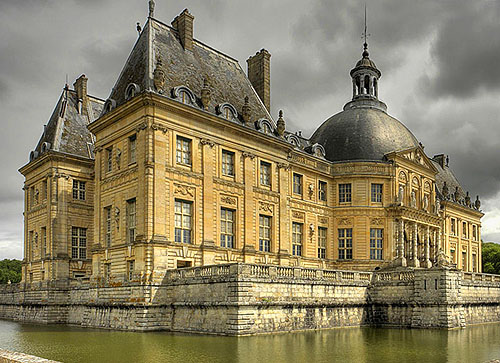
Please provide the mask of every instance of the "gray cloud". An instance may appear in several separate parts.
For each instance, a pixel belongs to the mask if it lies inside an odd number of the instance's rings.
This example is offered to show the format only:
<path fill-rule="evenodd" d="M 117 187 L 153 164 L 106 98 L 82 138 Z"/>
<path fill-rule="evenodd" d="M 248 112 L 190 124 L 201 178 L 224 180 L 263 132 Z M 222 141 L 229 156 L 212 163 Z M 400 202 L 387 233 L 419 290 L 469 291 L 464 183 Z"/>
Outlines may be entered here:
<path fill-rule="evenodd" d="M 500 1 L 468 1 L 460 7 L 461 11 L 457 12 L 452 12 L 445 18 L 432 48 L 432 54 L 437 66 L 436 76 L 426 79 L 434 97 L 443 97 L 454 96 L 460 98 L 470 97 L 482 91 L 500 90 L 500 67 L 498 67 L 498 61 L 500 54 L 500 23 L 498 19 L 500 15 Z"/>

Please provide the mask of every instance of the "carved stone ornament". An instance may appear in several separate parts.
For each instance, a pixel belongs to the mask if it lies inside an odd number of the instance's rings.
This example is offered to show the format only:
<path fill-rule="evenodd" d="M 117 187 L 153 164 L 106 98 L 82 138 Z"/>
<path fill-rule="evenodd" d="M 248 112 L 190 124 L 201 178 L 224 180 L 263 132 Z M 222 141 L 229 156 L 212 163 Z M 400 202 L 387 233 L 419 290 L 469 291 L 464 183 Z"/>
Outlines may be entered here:
<path fill-rule="evenodd" d="M 429 201 L 428 195 L 426 194 L 425 193 L 423 200 L 423 209 L 426 211 L 428 211 Z"/>
<path fill-rule="evenodd" d="M 114 215 L 116 227 L 118 230 L 119 228 L 120 209 L 117 207 L 115 207 L 115 215 Z"/>
<path fill-rule="evenodd" d="M 283 118 L 283 112 L 281 109 L 279 112 L 279 117 L 277 121 L 277 128 L 276 130 L 278 134 L 278 136 L 283 137 L 285 132 L 285 122 Z"/>
<path fill-rule="evenodd" d="M 277 163 L 277 168 L 279 169 L 290 170 L 290 164 L 286 163 Z"/>
<path fill-rule="evenodd" d="M 435 213 L 438 214 L 439 214 L 439 212 L 441 208 L 441 204 L 440 200 L 436 195 L 435 209 Z"/>
<path fill-rule="evenodd" d="M 167 127 L 166 127 L 162 125 L 157 123 L 153 123 L 151 126 L 151 129 L 155 131 L 160 131 L 164 134 L 166 134 L 168 131 Z"/>
<path fill-rule="evenodd" d="M 452 263 L 450 257 L 445 254 L 441 248 L 440 248 L 438 253 L 437 260 L 437 265 L 438 267 L 447 269 L 456 268 L 456 264 Z"/>
<path fill-rule="evenodd" d="M 213 148 L 215 146 L 215 142 L 211 140 L 206 138 L 202 138 L 200 141 L 201 146 L 202 145 L 207 145 L 211 147 L 209 148 Z"/>
<path fill-rule="evenodd" d="M 250 152 L 246 152 L 246 151 L 242 153 L 242 156 L 245 158 L 255 159 L 256 155 Z"/>
<path fill-rule="evenodd" d="M 121 166 L 121 157 L 122 153 L 121 149 L 117 148 L 115 156 L 117 167 L 119 170 Z"/>
<path fill-rule="evenodd" d="M 416 208 L 416 194 L 414 190 L 412 190 L 411 194 L 410 205 L 412 208 Z"/>
<path fill-rule="evenodd" d="M 273 213 L 274 211 L 274 206 L 272 204 L 263 202 L 259 202 L 259 210 L 264 212 Z"/>
<path fill-rule="evenodd" d="M 147 129 L 148 125 L 147 122 L 144 122 L 140 124 L 136 127 L 136 130 L 135 128 L 136 133 L 138 133 L 143 130 Z"/>
<path fill-rule="evenodd" d="M 471 207 L 472 203 L 471 204 L 471 199 L 468 191 L 466 194 L 465 201 L 465 203 L 467 207 Z"/>
<path fill-rule="evenodd" d="M 311 182 L 308 186 L 309 197 L 311 198 L 313 196 L 314 190 L 314 186 Z"/>
<path fill-rule="evenodd" d="M 302 219 L 303 221 L 304 217 L 304 213 L 296 211 L 293 211 L 292 213 L 292 217 L 296 219 Z"/>
<path fill-rule="evenodd" d="M 338 224 L 341 225 L 350 225 L 352 224 L 352 220 L 349 218 L 343 218 L 339 220 Z"/>
<path fill-rule="evenodd" d="M 449 194 L 449 190 L 446 182 L 444 182 L 442 189 L 442 194 L 445 199 L 448 199 Z"/>
<path fill-rule="evenodd" d="M 153 79 L 154 85 L 156 89 L 159 93 L 163 93 L 163 88 L 165 84 L 166 80 L 166 76 L 165 72 L 163 69 L 162 59 L 158 55 L 156 67 L 153 74 Z"/>
<path fill-rule="evenodd" d="M 381 218 L 372 218 L 370 222 L 373 225 L 382 225 L 384 224 L 384 220 Z"/>
<path fill-rule="evenodd" d="M 233 197 L 227 196 L 221 196 L 220 200 L 222 204 L 223 203 L 231 205 L 236 205 L 237 203 L 237 199 Z"/>
<path fill-rule="evenodd" d="M 195 188 L 190 186 L 186 186 L 181 184 L 174 184 L 174 194 L 178 194 L 178 195 L 194 197 L 194 194 Z"/>
<path fill-rule="evenodd" d="M 398 202 L 402 204 L 400 205 L 403 205 L 404 199 L 404 190 L 406 188 L 402 185 L 399 186 L 398 197 Z"/>
<path fill-rule="evenodd" d="M 319 217 L 318 220 L 319 223 L 324 224 L 328 224 L 328 218 L 324 217 Z"/>
<path fill-rule="evenodd" d="M 480 210 L 481 203 L 479 197 L 480 196 L 477 196 L 475 201 L 474 204 L 475 209 Z"/>

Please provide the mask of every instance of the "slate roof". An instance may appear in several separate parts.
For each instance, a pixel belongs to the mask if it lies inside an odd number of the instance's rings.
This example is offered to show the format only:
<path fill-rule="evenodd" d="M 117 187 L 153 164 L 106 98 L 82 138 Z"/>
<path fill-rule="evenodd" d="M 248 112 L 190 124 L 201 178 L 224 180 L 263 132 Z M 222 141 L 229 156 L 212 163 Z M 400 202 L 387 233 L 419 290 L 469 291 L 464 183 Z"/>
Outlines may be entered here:
<path fill-rule="evenodd" d="M 88 124 L 96 120 L 102 112 L 104 101 L 89 95 L 88 109 L 86 114 L 78 112 L 78 100 L 75 91 L 70 90 L 66 87 L 63 91 L 52 114 L 36 147 L 29 159 L 33 159 L 50 150 L 61 152 L 77 156 L 93 159 L 93 137 L 87 127 Z"/>
<path fill-rule="evenodd" d="M 139 93 L 146 90 L 161 94 L 166 97 L 173 98 L 172 89 L 179 86 L 186 86 L 195 94 L 197 107 L 201 107 L 201 91 L 206 77 L 212 94 L 208 111 L 215 113 L 217 104 L 230 103 L 237 111 L 241 115 L 245 97 L 249 96 L 249 105 L 251 110 L 251 122 L 262 118 L 269 120 L 274 125 L 270 115 L 255 91 L 242 68 L 236 60 L 194 39 L 192 50 L 184 50 L 179 38 L 177 30 L 153 18 L 149 18 L 132 51 L 109 97 L 118 106 L 126 102 L 126 90 L 131 83 L 135 83 L 139 88 Z M 153 75 L 160 58 L 166 79 L 162 88 L 158 89 L 154 86 Z M 254 123 L 249 122 L 250 127 L 255 127 Z"/>
<path fill-rule="evenodd" d="M 380 109 L 364 105 L 361 101 L 355 100 L 350 102 L 350 107 L 326 120 L 314 133 L 310 139 L 311 143 L 320 143 L 326 150 L 326 159 L 333 161 L 349 161 L 353 160 L 364 161 L 381 161 L 385 159 L 385 154 L 395 151 L 399 151 L 419 146 L 417 139 L 403 124 Z"/>

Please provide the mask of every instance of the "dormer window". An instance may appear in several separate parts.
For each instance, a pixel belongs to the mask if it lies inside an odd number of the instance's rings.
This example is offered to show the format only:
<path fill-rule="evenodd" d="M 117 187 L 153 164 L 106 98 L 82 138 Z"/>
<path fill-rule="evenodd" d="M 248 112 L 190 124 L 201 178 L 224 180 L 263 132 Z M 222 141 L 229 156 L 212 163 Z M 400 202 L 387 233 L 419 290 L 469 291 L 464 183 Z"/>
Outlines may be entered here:
<path fill-rule="evenodd" d="M 235 120 L 238 118 L 238 114 L 235 108 L 235 107 L 228 103 L 224 103 L 217 106 L 218 115 L 219 114 L 223 117 L 228 120 Z"/>
<path fill-rule="evenodd" d="M 126 100 L 128 100 L 134 97 L 139 93 L 140 89 L 138 85 L 134 83 L 130 83 L 127 87 L 126 89 L 125 96 Z"/>
<path fill-rule="evenodd" d="M 194 105 L 195 103 L 195 97 L 192 91 L 188 88 L 184 86 L 178 86 L 173 89 L 172 93 L 174 98 L 183 103 L 184 104 Z"/>
<path fill-rule="evenodd" d="M 260 131 L 266 134 L 272 135 L 274 132 L 274 128 L 270 121 L 266 119 L 258 119 L 260 120 L 256 121 L 256 128 Z"/>

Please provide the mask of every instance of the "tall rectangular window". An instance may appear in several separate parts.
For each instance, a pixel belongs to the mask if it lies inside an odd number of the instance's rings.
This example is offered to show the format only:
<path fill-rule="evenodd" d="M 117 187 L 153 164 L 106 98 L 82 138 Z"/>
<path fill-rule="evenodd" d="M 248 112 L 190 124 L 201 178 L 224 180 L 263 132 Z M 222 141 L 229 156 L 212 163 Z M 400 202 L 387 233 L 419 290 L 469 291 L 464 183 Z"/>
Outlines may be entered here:
<path fill-rule="evenodd" d="M 383 244 L 383 229 L 375 228 L 371 228 L 370 231 L 370 259 L 375 260 L 382 260 Z"/>
<path fill-rule="evenodd" d="M 302 195 L 302 175 L 295 173 L 293 173 L 293 193 L 296 194 Z"/>
<path fill-rule="evenodd" d="M 477 226 L 475 225 L 473 225 L 473 240 L 476 241 L 477 241 L 478 237 L 477 230 Z"/>
<path fill-rule="evenodd" d="M 185 201 L 175 199 L 175 242 L 188 243 L 192 243 L 192 202 Z"/>
<path fill-rule="evenodd" d="M 126 219 L 127 227 L 127 242 L 132 244 L 135 240 L 136 234 L 136 200 L 134 197 L 133 199 L 127 200 L 126 212 L 127 216 L 127 221 Z"/>
<path fill-rule="evenodd" d="M 271 240 L 271 218 L 270 216 L 260 215 L 259 218 L 259 250 L 262 251 L 266 252 L 270 252 Z"/>
<path fill-rule="evenodd" d="M 46 227 L 41 227 L 41 255 L 42 259 L 46 257 L 47 239 L 47 234 Z"/>
<path fill-rule="evenodd" d="M 30 261 L 33 259 L 34 233 L 33 231 L 29 231 L 28 234 L 28 257 Z"/>
<path fill-rule="evenodd" d="M 462 225 L 462 237 L 464 238 L 468 238 L 468 227 L 467 222 L 463 222 Z"/>
<path fill-rule="evenodd" d="M 131 164 L 136 162 L 136 147 L 137 139 L 135 134 L 131 136 L 130 136 L 128 140 L 129 140 L 129 163 Z"/>
<path fill-rule="evenodd" d="M 456 235 L 456 219 L 452 218 L 450 220 L 450 227 L 451 235 Z"/>
<path fill-rule="evenodd" d="M 234 170 L 234 162 L 235 156 L 234 152 L 223 150 L 222 153 L 222 174 L 226 176 L 233 176 L 235 175 Z"/>
<path fill-rule="evenodd" d="M 42 185 L 42 199 L 45 200 L 47 199 L 47 189 L 48 187 L 47 180 L 43 180 Z"/>
<path fill-rule="evenodd" d="M 326 257 L 327 234 L 327 228 L 323 227 L 318 227 L 318 258 L 325 259 Z"/>
<path fill-rule="evenodd" d="M 342 229 L 338 229 L 338 253 L 339 259 L 345 260 L 349 260 L 353 258 L 352 239 L 352 228 L 344 228 Z"/>
<path fill-rule="evenodd" d="M 132 281 L 133 279 L 134 270 L 135 266 L 135 261 L 133 260 L 131 260 L 127 262 L 127 275 L 128 281 Z"/>
<path fill-rule="evenodd" d="M 78 227 L 72 227 L 72 259 L 87 259 L 87 229 Z"/>
<path fill-rule="evenodd" d="M 467 265 L 467 253 L 468 252 L 464 251 L 462 253 L 462 269 L 463 271 L 467 271 L 468 270 Z"/>
<path fill-rule="evenodd" d="M 339 203 L 346 203 L 351 202 L 351 184 L 339 184 Z"/>
<path fill-rule="evenodd" d="M 456 258 L 456 253 L 455 249 L 451 248 L 453 249 L 450 249 L 450 253 L 452 261 L 452 262 L 456 264 L 457 263 Z"/>
<path fill-rule="evenodd" d="M 263 161 L 261 161 L 260 164 L 260 184 L 266 186 L 270 186 L 271 184 L 271 164 Z"/>
<path fill-rule="evenodd" d="M 108 147 L 107 149 L 106 147 L 106 170 L 107 172 L 111 172 L 112 170 L 112 165 L 113 149 L 112 147 Z"/>
<path fill-rule="evenodd" d="M 112 223 L 111 206 L 107 206 L 109 207 L 104 208 L 105 226 L 105 239 L 106 245 L 107 247 L 111 247 L 112 241 L 112 229 L 111 227 Z"/>
<path fill-rule="evenodd" d="M 371 184 L 371 201 L 373 202 L 380 203 L 382 202 L 383 184 Z"/>
<path fill-rule="evenodd" d="M 476 254 L 472 254 L 472 272 L 477 272 L 477 261 Z"/>
<path fill-rule="evenodd" d="M 319 181 L 318 186 L 318 199 L 321 201 L 327 201 L 327 182 L 321 181 Z"/>
<path fill-rule="evenodd" d="M 294 222 L 292 224 L 292 255 L 299 256 L 303 255 L 302 254 L 302 246 L 303 228 L 303 224 Z"/>
<path fill-rule="evenodd" d="M 177 136 L 176 149 L 176 160 L 177 164 L 187 165 L 191 166 L 192 162 L 191 161 L 191 140 L 183 137 Z"/>
<path fill-rule="evenodd" d="M 86 196 L 86 183 L 82 181 L 74 180 L 73 179 L 73 184 L 72 193 L 73 199 L 80 200 L 85 200 Z"/>
<path fill-rule="evenodd" d="M 234 223 L 235 211 L 230 209 L 225 208 L 221 208 L 221 222 L 220 220 L 221 230 L 220 234 L 221 242 L 221 247 L 234 248 L 234 231 L 235 233 Z"/>

